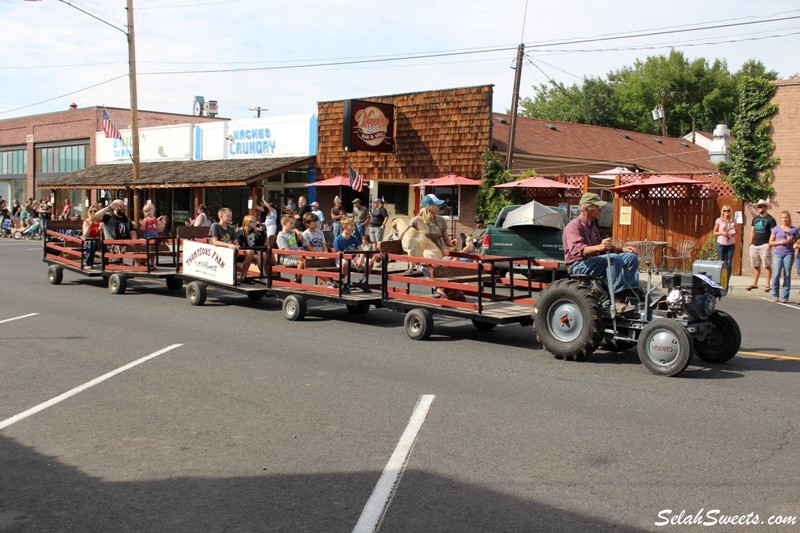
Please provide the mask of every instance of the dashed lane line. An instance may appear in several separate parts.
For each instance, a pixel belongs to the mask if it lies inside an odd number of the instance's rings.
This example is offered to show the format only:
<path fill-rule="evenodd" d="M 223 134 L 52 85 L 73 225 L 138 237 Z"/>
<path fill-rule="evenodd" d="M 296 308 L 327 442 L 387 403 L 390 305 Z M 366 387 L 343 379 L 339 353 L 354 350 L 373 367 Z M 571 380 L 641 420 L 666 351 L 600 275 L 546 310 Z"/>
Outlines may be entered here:
<path fill-rule="evenodd" d="M 354 533 L 371 533 L 377 531 L 396 491 L 401 477 L 407 465 L 410 454 L 433 401 L 435 397 L 434 395 L 422 395 L 419 399 L 407 426 L 386 466 L 372 494 L 367 502 L 357 523 L 353 530 Z"/>
<path fill-rule="evenodd" d="M 41 411 L 57 404 L 73 396 L 105 381 L 123 372 L 143 363 L 155 358 L 183 345 L 184 344 L 174 344 L 165 348 L 127 364 L 90 381 L 14 416 L 0 422 L 0 431 Z"/>
<path fill-rule="evenodd" d="M 38 315 L 40 313 L 31 313 L 24 315 L 15 317 L 3 320 L 0 320 L 0 324 L 13 321 L 22 319 Z"/>

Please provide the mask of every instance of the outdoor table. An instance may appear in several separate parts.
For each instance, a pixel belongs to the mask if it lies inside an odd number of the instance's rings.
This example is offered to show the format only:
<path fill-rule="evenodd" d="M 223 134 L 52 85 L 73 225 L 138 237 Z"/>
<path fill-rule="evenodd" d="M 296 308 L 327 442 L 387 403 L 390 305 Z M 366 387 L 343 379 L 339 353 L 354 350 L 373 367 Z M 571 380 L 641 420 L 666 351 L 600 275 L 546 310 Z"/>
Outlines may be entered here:
<path fill-rule="evenodd" d="M 635 247 L 637 251 L 637 255 L 639 255 L 640 261 L 644 261 L 647 268 L 653 263 L 654 253 L 657 248 L 668 244 L 668 241 L 655 241 L 644 240 L 640 241 L 630 241 L 625 244 Z"/>

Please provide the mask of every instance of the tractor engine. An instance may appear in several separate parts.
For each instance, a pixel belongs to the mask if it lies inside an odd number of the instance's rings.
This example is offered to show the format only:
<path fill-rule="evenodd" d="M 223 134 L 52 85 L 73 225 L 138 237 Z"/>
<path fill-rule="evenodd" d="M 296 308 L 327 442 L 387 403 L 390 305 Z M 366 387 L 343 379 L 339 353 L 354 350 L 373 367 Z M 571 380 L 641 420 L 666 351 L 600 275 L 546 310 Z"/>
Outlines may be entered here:
<path fill-rule="evenodd" d="M 716 301 L 721 295 L 720 291 L 706 281 L 703 277 L 692 274 L 674 274 L 663 278 L 662 285 L 669 291 L 666 299 L 658 303 L 657 314 L 662 315 L 666 310 L 666 316 L 672 318 L 687 318 L 691 320 L 706 320 L 715 309 Z"/>

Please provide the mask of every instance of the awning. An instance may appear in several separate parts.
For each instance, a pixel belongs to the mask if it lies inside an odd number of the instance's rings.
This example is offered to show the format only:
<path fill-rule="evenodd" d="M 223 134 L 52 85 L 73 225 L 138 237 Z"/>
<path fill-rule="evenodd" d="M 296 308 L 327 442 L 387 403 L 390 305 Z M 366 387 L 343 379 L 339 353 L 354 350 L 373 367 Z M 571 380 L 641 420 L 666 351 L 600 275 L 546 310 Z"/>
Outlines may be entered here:
<path fill-rule="evenodd" d="M 248 186 L 275 175 L 316 163 L 316 156 L 230 160 L 150 162 L 141 163 L 139 179 L 132 183 L 132 164 L 112 164 L 98 165 L 52 178 L 37 178 L 37 187 L 47 189 L 111 189 L 132 188 L 136 189 L 157 188 L 212 187 Z"/>

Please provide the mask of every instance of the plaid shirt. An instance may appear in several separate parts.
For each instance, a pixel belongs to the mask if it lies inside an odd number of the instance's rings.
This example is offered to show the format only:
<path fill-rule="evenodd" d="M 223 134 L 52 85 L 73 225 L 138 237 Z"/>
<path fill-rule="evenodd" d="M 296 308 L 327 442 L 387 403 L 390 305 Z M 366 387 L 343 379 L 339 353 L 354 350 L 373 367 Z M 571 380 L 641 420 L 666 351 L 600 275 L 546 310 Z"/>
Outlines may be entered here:
<path fill-rule="evenodd" d="M 583 253 L 585 246 L 592 246 L 600 244 L 602 241 L 599 231 L 595 223 L 590 221 L 583 213 L 581 215 L 569 222 L 563 231 L 562 238 L 565 255 L 565 261 L 567 265 L 586 259 Z"/>

